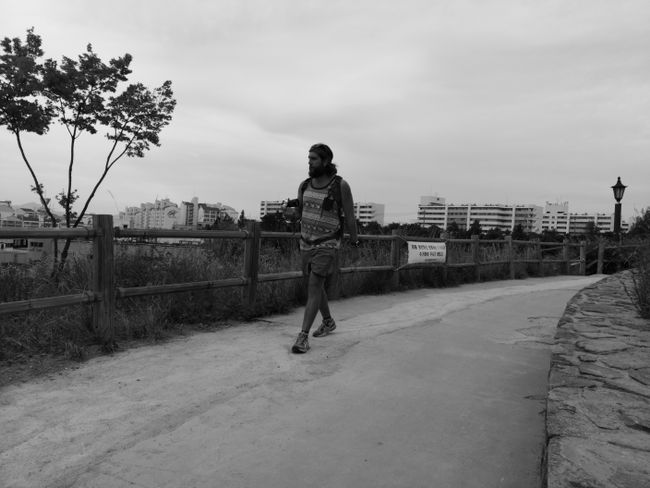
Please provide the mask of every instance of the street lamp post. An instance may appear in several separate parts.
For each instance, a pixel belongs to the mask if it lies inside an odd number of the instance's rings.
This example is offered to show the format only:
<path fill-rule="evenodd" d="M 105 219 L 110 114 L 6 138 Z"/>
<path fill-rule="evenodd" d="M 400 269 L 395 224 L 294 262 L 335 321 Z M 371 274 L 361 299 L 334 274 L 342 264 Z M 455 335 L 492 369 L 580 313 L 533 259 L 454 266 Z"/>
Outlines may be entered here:
<path fill-rule="evenodd" d="M 614 223 L 614 232 L 617 237 L 621 236 L 620 235 L 621 225 L 621 208 L 622 204 L 620 203 L 623 197 L 625 190 L 627 186 L 622 184 L 621 180 L 619 176 L 615 185 L 611 187 L 613 191 L 616 202 L 615 206 Z"/>

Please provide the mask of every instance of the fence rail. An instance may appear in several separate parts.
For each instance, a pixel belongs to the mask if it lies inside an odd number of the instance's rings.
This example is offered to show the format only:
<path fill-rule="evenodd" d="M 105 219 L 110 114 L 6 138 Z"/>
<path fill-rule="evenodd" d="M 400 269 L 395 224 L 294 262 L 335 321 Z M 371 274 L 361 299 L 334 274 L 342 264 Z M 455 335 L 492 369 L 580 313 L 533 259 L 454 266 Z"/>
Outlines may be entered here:
<path fill-rule="evenodd" d="M 249 306 L 255 303 L 258 283 L 298 279 L 303 276 L 300 271 L 289 271 L 276 273 L 259 273 L 260 243 L 262 239 L 299 239 L 298 233 L 262 232 L 259 223 L 250 223 L 244 231 L 203 231 L 154 229 L 140 230 L 114 228 L 112 215 L 95 215 L 92 228 L 17 229 L 0 229 L 0 238 L 87 239 L 93 243 L 91 289 L 81 294 L 77 294 L 0 303 L 0 315 L 81 304 L 91 304 L 93 311 L 93 328 L 106 343 L 114 342 L 113 318 L 115 314 L 115 303 L 118 299 L 234 287 L 242 287 L 243 299 Z M 562 263 L 564 272 L 568 274 L 577 267 L 578 274 L 586 274 L 586 243 L 545 243 L 537 241 L 512 240 L 509 236 L 504 240 L 479 240 L 477 235 L 469 239 L 439 239 L 396 235 L 395 231 L 392 235 L 359 235 L 361 241 L 384 241 L 390 243 L 390 264 L 382 265 L 341 267 L 334 273 L 339 275 L 362 272 L 391 272 L 390 285 L 395 289 L 399 284 L 399 271 L 419 268 L 442 267 L 445 274 L 449 268 L 473 267 L 476 280 L 480 280 L 482 266 L 508 265 L 510 279 L 514 278 L 516 264 L 538 264 L 541 276 L 544 272 L 544 265 L 550 263 Z M 164 238 L 241 239 L 244 245 L 244 259 L 242 275 L 238 277 L 218 280 L 129 287 L 115 287 L 113 246 L 116 238 L 156 239 Z M 448 248 L 454 245 L 469 246 L 471 260 L 458 262 L 447 253 L 447 261 L 443 263 L 402 263 L 401 244 L 408 240 L 422 242 L 445 242 Z M 481 258 L 481 246 L 505 246 L 507 259 L 486 260 Z M 531 256 L 515 259 L 515 246 L 530 249 Z M 560 259 L 550 258 L 543 253 L 563 251 Z M 579 247 L 579 257 L 571 259 L 570 252 L 571 247 Z"/>

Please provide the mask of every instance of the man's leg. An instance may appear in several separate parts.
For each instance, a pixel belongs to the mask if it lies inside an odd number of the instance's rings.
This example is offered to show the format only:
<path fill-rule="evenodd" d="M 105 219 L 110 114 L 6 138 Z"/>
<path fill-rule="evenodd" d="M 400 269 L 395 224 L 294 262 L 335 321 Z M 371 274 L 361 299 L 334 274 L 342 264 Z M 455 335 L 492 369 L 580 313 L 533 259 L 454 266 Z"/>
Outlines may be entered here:
<path fill-rule="evenodd" d="M 329 307 L 328 299 L 326 290 L 324 284 L 323 286 L 319 307 L 320 312 L 323 319 L 327 319 L 331 318 L 331 313 Z"/>
<path fill-rule="evenodd" d="M 322 314 L 323 311 L 322 305 L 323 303 L 327 314 L 329 310 L 326 294 L 324 288 L 325 277 L 312 272 L 309 274 L 308 289 L 308 297 L 303 318 L 302 331 L 308 333 L 320 308 Z"/>
<path fill-rule="evenodd" d="M 319 309 L 325 318 L 329 313 L 329 307 L 325 287 L 326 278 L 331 272 L 334 257 L 336 250 L 318 249 L 310 252 L 303 252 L 303 271 L 308 277 L 308 295 L 304 313 L 301 331 L 295 343 L 292 347 L 292 352 L 297 353 L 304 353 L 309 350 L 308 335 Z M 321 336 L 315 332 L 317 336 Z"/>

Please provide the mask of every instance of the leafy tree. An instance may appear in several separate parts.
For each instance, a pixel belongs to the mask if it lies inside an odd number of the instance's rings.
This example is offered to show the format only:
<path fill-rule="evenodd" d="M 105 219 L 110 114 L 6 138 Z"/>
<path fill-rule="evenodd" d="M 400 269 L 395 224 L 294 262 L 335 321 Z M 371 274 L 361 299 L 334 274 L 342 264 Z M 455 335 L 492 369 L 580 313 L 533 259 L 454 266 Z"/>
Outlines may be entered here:
<path fill-rule="evenodd" d="M 650 237 L 650 207 L 646 209 L 642 209 L 642 214 L 636 217 L 628 232 L 628 236 L 633 237 Z"/>
<path fill-rule="evenodd" d="M 261 230 L 265 231 L 274 232 L 283 232 L 287 230 L 287 223 L 282 213 L 278 212 L 265 214 L 261 219 Z"/>
<path fill-rule="evenodd" d="M 586 229 L 585 233 L 587 237 L 591 240 L 595 239 L 601 232 L 601 229 L 592 221 L 586 223 Z"/>
<path fill-rule="evenodd" d="M 493 227 L 486 232 L 485 237 L 486 239 L 491 240 L 500 240 L 504 238 L 504 233 L 501 229 L 494 227 Z"/>
<path fill-rule="evenodd" d="M 428 232 L 428 237 L 436 238 L 440 238 L 442 233 L 442 229 L 436 225 L 434 224 L 429 227 Z"/>
<path fill-rule="evenodd" d="M 552 229 L 544 229 L 541 234 L 540 239 L 543 242 L 562 242 L 566 235 L 559 232 L 554 228 Z"/>
<path fill-rule="evenodd" d="M 480 236 L 482 233 L 482 228 L 479 220 L 475 219 L 471 224 L 468 230 L 468 234 L 469 236 L 473 235 L 477 235 Z"/>
<path fill-rule="evenodd" d="M 382 228 L 385 234 L 392 234 L 393 230 L 398 230 L 401 226 L 402 224 L 396 222 L 392 222 Z"/>
<path fill-rule="evenodd" d="M 222 212 L 217 217 L 214 222 L 208 229 L 215 230 L 237 230 L 237 224 L 229 214 Z"/>
<path fill-rule="evenodd" d="M 460 233 L 460 228 L 457 222 L 456 221 L 452 221 L 447 225 L 447 229 L 446 229 L 449 234 L 450 238 L 456 238 Z"/>
<path fill-rule="evenodd" d="M 240 229 L 241 229 L 245 228 L 246 224 L 246 219 L 245 215 L 244 210 L 242 210 L 238 219 L 237 223 L 237 227 Z"/>
<path fill-rule="evenodd" d="M 381 225 L 376 221 L 372 221 L 360 226 L 360 229 L 363 234 L 376 235 L 380 235 L 384 233 Z"/>
<path fill-rule="evenodd" d="M 53 226 L 57 227 L 58 221 L 51 207 L 51 200 L 45 197 L 45 187 L 37 175 L 23 145 L 23 134 L 30 133 L 45 135 L 54 121 L 64 125 L 69 137 L 69 157 L 67 163 L 67 180 L 65 188 L 54 199 L 63 209 L 65 227 L 77 227 L 82 221 L 95 194 L 111 169 L 123 157 L 142 157 L 152 146 L 160 146 L 159 132 L 170 123 L 175 105 L 170 81 L 165 81 L 160 87 L 150 90 L 140 83 L 129 84 L 119 92 L 120 84 L 128 80 L 132 58 L 129 53 L 104 63 L 89 45 L 76 61 L 64 56 L 60 63 L 51 59 L 41 60 L 43 54 L 41 37 L 32 29 L 27 30 L 26 40 L 5 38 L 0 43 L 3 53 L 0 57 L 0 126 L 5 126 L 15 137 L 20 154 L 34 182 L 32 189 L 37 195 Z M 101 126 L 106 129 L 105 137 L 109 140 L 108 151 L 96 183 L 79 211 L 73 209 L 80 196 L 73 183 L 77 141 L 83 133 L 96 134 Z M 61 255 L 61 267 L 65 261 L 69 245 L 68 241 Z"/>
<path fill-rule="evenodd" d="M 525 240 L 529 239 L 521 224 L 516 224 L 513 229 L 512 234 L 512 239 L 515 240 Z"/>

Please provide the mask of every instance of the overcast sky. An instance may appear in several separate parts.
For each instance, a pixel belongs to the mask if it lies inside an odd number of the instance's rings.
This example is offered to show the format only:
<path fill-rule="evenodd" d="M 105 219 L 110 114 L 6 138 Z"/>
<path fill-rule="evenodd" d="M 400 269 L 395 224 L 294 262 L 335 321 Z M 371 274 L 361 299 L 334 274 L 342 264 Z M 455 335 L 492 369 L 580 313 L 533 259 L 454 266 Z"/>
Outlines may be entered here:
<path fill-rule="evenodd" d="M 89 42 L 104 61 L 129 53 L 133 56 L 131 80 L 153 88 L 170 79 L 178 102 L 171 124 L 161 132 L 161 145 L 140 158 L 124 159 L 113 168 L 90 208 L 93 213 L 109 213 L 163 197 L 179 203 L 197 196 L 201 202 L 226 204 L 258 218 L 260 201 L 292 198 L 307 171 L 307 150 L 312 143 L 325 142 L 331 146 L 341 175 L 350 183 L 355 199 L 386 204 L 386 222 L 415 220 L 420 195 L 439 195 L 451 203 L 543 204 L 568 200 L 571 212 L 613 212 L 612 186 L 619 175 L 628 187 L 623 202 L 623 217 L 629 218 L 650 205 L 650 5 L 647 0 L 526 1 L 450 0 L 254 0 L 113 0 L 109 2 L 89 0 L 0 0 L 0 37 L 22 37 L 30 26 L 42 37 L 45 58 L 77 57 Z M 25 148 L 50 197 L 66 186 L 67 136 L 58 125 L 46 136 L 25 137 Z M 38 200 L 29 190 L 32 183 L 11 133 L 0 130 L 0 198 L 22 203 Z M 100 173 L 109 142 L 99 135 L 85 135 L 80 141 L 75 185 L 84 199 Z"/>

